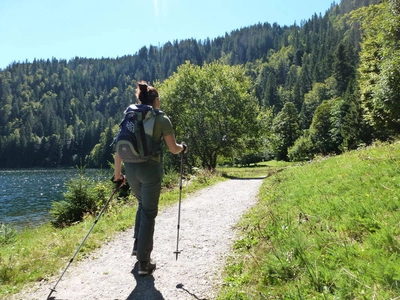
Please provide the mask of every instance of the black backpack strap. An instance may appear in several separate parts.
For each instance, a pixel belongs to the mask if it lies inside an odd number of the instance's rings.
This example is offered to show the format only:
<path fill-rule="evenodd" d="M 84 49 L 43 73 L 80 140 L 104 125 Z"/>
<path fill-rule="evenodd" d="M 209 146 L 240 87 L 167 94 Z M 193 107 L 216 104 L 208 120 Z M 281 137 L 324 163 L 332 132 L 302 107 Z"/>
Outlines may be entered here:
<path fill-rule="evenodd" d="M 146 136 L 143 122 L 147 114 L 148 110 L 145 110 L 137 112 L 137 120 L 135 120 L 135 127 L 139 129 L 139 131 L 135 131 L 135 133 L 136 139 L 142 141 L 141 143 L 138 143 L 138 151 L 142 157 L 146 154 L 144 153 L 149 153 L 149 150 L 146 142 Z"/>

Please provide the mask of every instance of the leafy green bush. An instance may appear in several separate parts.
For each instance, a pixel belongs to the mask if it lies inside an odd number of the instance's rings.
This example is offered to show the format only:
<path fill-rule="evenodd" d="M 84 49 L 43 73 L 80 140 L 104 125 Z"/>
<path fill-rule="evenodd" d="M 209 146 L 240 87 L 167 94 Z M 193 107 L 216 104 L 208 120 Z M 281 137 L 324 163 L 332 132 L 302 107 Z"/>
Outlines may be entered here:
<path fill-rule="evenodd" d="M 9 242 L 12 241 L 15 236 L 15 231 L 12 227 L 8 226 L 5 224 L 0 222 L 0 244 L 4 244 Z"/>
<path fill-rule="evenodd" d="M 165 173 L 163 177 L 162 184 L 162 188 L 168 190 L 175 188 L 179 183 L 179 173 L 176 171 L 172 169 L 168 169 Z"/>
<path fill-rule="evenodd" d="M 104 183 L 97 183 L 95 180 L 81 174 L 76 178 L 71 179 L 66 184 L 68 192 L 64 193 L 65 200 L 58 202 L 53 202 L 50 212 L 51 216 L 53 217 L 52 224 L 57 227 L 65 227 L 77 222 L 81 221 L 86 214 L 95 214 L 106 201 L 108 188 Z"/>
<path fill-rule="evenodd" d="M 305 135 L 296 140 L 295 144 L 291 147 L 288 150 L 288 157 L 290 161 L 304 161 L 309 160 L 313 158 L 313 154 L 312 154 L 314 150 L 313 144 L 309 136 Z"/>

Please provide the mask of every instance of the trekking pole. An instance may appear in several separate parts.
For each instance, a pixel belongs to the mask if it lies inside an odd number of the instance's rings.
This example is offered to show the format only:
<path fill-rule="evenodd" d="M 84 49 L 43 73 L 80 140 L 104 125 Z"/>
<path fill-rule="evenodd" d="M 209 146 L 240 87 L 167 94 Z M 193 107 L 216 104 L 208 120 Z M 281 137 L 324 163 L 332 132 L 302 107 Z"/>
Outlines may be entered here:
<path fill-rule="evenodd" d="M 180 163 L 180 182 L 179 186 L 180 190 L 179 195 L 178 214 L 177 234 L 176 251 L 174 252 L 176 255 L 176 261 L 178 258 L 178 256 L 181 252 L 178 247 L 179 247 L 179 239 L 180 221 L 181 204 L 182 186 L 183 167 L 183 158 L 184 154 L 185 153 L 181 152 Z"/>
<path fill-rule="evenodd" d="M 121 183 L 117 182 L 117 185 L 113 191 L 111 195 L 95 220 L 93 224 L 81 243 L 72 257 L 69 261 L 66 267 L 56 283 L 53 288 L 50 288 L 50 292 L 47 298 L 48 300 L 54 291 L 55 292 L 58 284 L 61 280 L 64 275 L 76 256 L 94 227 L 112 199 L 114 195 L 123 184 L 124 184 L 125 180 L 124 179 Z"/>

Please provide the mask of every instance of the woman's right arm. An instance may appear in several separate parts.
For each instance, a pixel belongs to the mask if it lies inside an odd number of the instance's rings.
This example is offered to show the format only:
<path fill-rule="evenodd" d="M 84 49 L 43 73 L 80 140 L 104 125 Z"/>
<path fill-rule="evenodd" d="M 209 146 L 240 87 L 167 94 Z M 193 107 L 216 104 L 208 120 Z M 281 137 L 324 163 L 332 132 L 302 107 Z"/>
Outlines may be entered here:
<path fill-rule="evenodd" d="M 123 180 L 122 169 L 121 171 L 122 160 L 120 156 L 119 156 L 117 152 L 116 151 L 114 158 L 114 176 L 115 180 L 120 180 L 122 178 Z"/>
<path fill-rule="evenodd" d="M 187 145 L 185 149 L 182 142 L 182 144 L 177 144 L 176 141 L 175 136 L 172 134 L 168 135 L 163 137 L 171 153 L 176 154 L 177 154 L 183 151 L 184 150 L 186 150 L 185 153 L 187 150 Z"/>

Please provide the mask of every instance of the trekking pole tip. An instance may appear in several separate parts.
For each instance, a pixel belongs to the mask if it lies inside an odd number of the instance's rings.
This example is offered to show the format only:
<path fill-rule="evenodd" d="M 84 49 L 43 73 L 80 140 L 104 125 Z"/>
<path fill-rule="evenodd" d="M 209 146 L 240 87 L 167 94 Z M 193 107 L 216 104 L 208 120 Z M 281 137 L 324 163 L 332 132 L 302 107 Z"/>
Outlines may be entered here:
<path fill-rule="evenodd" d="M 51 297 L 52 293 L 56 291 L 55 288 L 50 288 L 50 292 L 47 298 L 45 299 L 50 300 L 48 299 L 53 299 L 55 298 Z"/>
<path fill-rule="evenodd" d="M 182 252 L 180 251 L 176 250 L 178 251 L 174 251 L 174 252 L 176 255 L 176 261 L 178 259 L 178 255 Z"/>

